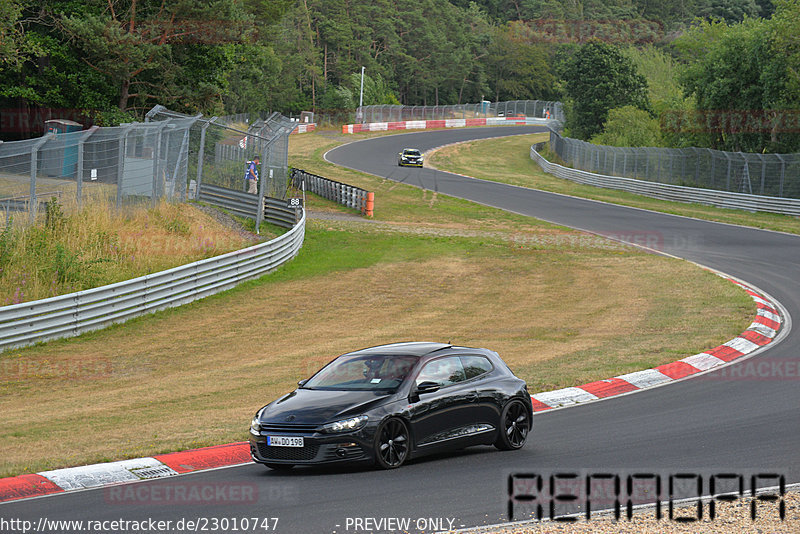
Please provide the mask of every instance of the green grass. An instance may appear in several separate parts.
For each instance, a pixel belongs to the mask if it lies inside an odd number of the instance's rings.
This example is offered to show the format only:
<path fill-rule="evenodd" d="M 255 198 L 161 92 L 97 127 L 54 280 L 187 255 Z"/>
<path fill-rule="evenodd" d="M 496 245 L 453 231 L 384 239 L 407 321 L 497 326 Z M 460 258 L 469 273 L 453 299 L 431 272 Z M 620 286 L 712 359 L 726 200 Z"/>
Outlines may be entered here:
<path fill-rule="evenodd" d="M 544 172 L 529 156 L 530 145 L 547 140 L 547 134 L 533 134 L 506 138 L 475 141 L 440 149 L 428 157 L 429 164 L 440 169 L 493 181 L 639 208 L 706 220 L 796 234 L 800 234 L 800 218 L 784 215 L 765 213 L 753 213 L 741 210 L 723 209 L 704 205 L 664 201 L 620 191 L 584 185 L 558 178 Z M 547 157 L 552 158 L 552 153 L 546 152 Z"/>

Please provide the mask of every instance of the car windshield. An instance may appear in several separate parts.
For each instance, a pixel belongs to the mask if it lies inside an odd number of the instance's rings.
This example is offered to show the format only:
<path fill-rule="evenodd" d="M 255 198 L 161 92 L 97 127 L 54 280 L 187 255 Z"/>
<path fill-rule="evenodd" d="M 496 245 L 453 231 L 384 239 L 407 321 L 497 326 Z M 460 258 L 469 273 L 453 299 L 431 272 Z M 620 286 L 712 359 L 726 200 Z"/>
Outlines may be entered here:
<path fill-rule="evenodd" d="M 420 155 L 420 151 L 415 149 L 408 149 L 404 150 L 404 155 L 409 156 L 418 156 Z"/>
<path fill-rule="evenodd" d="M 338 358 L 312 376 L 302 387 L 306 389 L 345 390 L 393 390 L 400 386 L 417 361 L 419 357 L 402 355 L 372 355 L 343 355 Z"/>

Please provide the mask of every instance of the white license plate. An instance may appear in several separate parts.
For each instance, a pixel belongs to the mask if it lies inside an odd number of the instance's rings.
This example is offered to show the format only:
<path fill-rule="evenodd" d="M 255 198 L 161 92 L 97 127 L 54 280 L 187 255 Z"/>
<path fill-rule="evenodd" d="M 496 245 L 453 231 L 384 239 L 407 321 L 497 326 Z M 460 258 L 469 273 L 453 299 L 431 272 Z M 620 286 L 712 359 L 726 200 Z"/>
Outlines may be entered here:
<path fill-rule="evenodd" d="M 304 437 L 273 436 L 267 436 L 267 443 L 269 446 L 296 447 L 300 448 L 304 447 Z"/>

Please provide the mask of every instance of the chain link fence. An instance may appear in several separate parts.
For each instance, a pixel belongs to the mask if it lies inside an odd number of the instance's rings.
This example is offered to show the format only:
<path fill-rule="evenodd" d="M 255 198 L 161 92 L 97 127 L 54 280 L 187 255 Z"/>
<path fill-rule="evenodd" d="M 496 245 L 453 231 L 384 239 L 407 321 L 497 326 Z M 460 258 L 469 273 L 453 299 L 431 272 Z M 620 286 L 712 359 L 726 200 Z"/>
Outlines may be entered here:
<path fill-rule="evenodd" d="M 277 113 L 256 120 L 244 129 L 237 128 L 235 119 L 183 115 L 157 106 L 147 114 L 146 122 L 125 124 L 115 127 L 93 127 L 87 130 L 67 131 L 56 122 L 42 138 L 0 143 L 0 212 L 6 225 L 13 218 L 33 222 L 46 211 L 42 206 L 55 197 L 61 206 L 69 210 L 89 201 L 106 203 L 117 208 L 142 203 L 154 205 L 161 200 L 182 201 L 194 198 L 200 181 L 244 191 L 246 163 L 256 155 L 260 156 L 261 194 L 284 199 L 288 185 L 288 136 L 297 124 Z M 77 123 L 71 123 L 73 128 L 81 128 Z"/>
<path fill-rule="evenodd" d="M 7 222 L 14 213 L 24 213 L 33 222 L 40 212 L 39 205 L 55 197 L 65 206 L 79 206 L 86 200 L 107 202 L 119 208 L 125 205 L 144 202 L 154 203 L 162 199 L 182 201 L 187 198 L 188 143 L 190 131 L 198 117 L 181 117 L 154 123 L 136 123 L 104 128 L 95 127 L 81 131 L 63 132 L 55 128 L 39 139 L 0 143 L 0 206 Z"/>
<path fill-rule="evenodd" d="M 522 116 L 540 118 L 546 118 L 549 111 L 549 118 L 564 122 L 564 112 L 562 102 L 534 100 L 520 100 L 504 102 L 490 102 L 486 101 L 476 104 L 465 104 L 441 106 L 370 105 L 360 107 L 356 112 L 356 123 L 386 122 L 399 122 L 409 120 L 466 119 L 472 118 L 491 117 Z"/>
<path fill-rule="evenodd" d="M 550 149 L 570 167 L 600 174 L 645 180 L 660 183 L 741 193 L 788 198 L 800 198 L 800 154 L 768 154 L 718 151 L 704 148 L 686 148 L 680 149 L 639 147 L 635 148 L 604 146 L 564 137 L 551 129 L 550 136 Z"/>
<path fill-rule="evenodd" d="M 259 194 L 277 198 L 285 198 L 288 186 L 288 148 L 289 136 L 298 123 L 276 112 L 264 115 L 245 114 L 198 119 L 190 131 L 189 156 L 192 166 L 189 178 L 194 181 L 192 191 L 196 191 L 201 183 L 237 190 L 246 191 L 245 175 L 248 162 L 257 156 L 261 159 L 258 166 L 259 178 Z M 185 116 L 157 105 L 147 113 L 146 120 L 151 121 L 169 120 Z"/>

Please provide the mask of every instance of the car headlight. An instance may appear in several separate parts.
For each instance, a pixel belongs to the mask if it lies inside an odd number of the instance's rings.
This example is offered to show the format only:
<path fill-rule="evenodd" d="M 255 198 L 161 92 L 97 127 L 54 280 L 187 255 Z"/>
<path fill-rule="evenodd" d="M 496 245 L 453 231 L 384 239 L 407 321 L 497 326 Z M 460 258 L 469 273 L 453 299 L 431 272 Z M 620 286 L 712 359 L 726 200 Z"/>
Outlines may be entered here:
<path fill-rule="evenodd" d="M 322 432 L 329 433 L 339 433 L 357 430 L 364 426 L 368 420 L 368 416 L 364 415 L 346 419 L 327 424 L 322 427 Z"/>
<path fill-rule="evenodd" d="M 257 434 L 261 431 L 260 418 L 259 419 L 260 413 L 259 411 L 254 417 L 251 422 L 250 429 L 253 432 Z"/>

